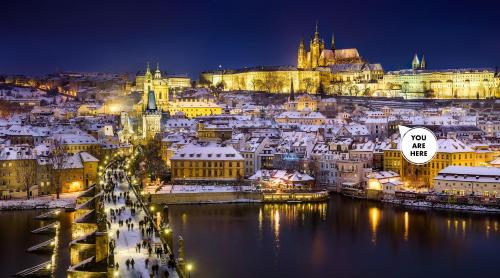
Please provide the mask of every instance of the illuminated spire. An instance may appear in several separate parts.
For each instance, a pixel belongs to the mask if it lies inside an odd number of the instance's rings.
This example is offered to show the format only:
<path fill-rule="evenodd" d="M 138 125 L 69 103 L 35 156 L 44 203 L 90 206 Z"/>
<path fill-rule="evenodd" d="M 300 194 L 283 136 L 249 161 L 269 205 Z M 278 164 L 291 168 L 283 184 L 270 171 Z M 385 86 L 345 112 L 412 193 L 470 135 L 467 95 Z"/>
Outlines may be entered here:
<path fill-rule="evenodd" d="M 161 77 L 161 72 L 159 68 L 159 63 L 157 62 L 156 70 L 155 72 L 155 76 L 154 74 L 155 79 L 160 79 Z"/>
<path fill-rule="evenodd" d="M 334 34 L 332 31 L 331 44 L 331 49 L 334 50 L 335 50 L 335 45 Z"/>
<path fill-rule="evenodd" d="M 412 69 L 415 70 L 419 69 L 420 67 L 420 62 L 416 53 L 415 53 L 412 63 Z"/>
<path fill-rule="evenodd" d="M 294 91 L 293 83 L 293 79 L 290 79 L 291 84 L 290 87 L 290 94 L 289 101 L 293 101 L 295 100 Z"/>
<path fill-rule="evenodd" d="M 147 64 L 146 75 L 150 75 L 151 73 L 150 69 L 150 65 L 148 61 Z"/>
<path fill-rule="evenodd" d="M 315 31 L 314 38 L 315 40 L 319 40 L 318 21 L 316 21 Z"/>
<path fill-rule="evenodd" d="M 426 69 L 426 65 L 425 56 L 423 53 L 422 56 L 420 64 L 420 69 Z"/>

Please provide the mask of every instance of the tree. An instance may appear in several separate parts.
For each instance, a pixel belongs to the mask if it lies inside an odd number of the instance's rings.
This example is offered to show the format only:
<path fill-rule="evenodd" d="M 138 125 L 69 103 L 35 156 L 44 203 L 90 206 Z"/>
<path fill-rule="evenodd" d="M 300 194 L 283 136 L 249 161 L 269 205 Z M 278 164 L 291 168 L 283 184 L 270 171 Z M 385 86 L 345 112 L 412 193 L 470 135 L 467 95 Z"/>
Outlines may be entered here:
<path fill-rule="evenodd" d="M 54 140 L 51 153 L 50 153 L 49 157 L 51 162 L 52 162 L 52 166 L 54 170 L 53 172 L 54 184 L 56 192 L 56 196 L 59 200 L 62 187 L 62 180 L 61 176 L 64 166 L 67 155 L 66 151 L 62 145 L 58 140 Z"/>
<path fill-rule="evenodd" d="M 150 177 L 152 180 L 158 178 L 166 180 L 167 178 L 167 168 L 165 163 L 161 157 L 161 146 L 159 141 L 155 140 L 149 140 L 142 148 L 142 150 L 139 154 L 138 158 L 134 161 L 134 165 L 132 165 L 132 169 L 136 169 L 137 174 L 143 178 Z"/>
<path fill-rule="evenodd" d="M 342 95 L 343 91 L 345 87 L 345 82 L 341 80 L 334 79 L 329 83 L 331 83 L 332 93 L 337 96 Z"/>
<path fill-rule="evenodd" d="M 401 87 L 401 91 L 405 99 L 407 99 L 408 96 L 407 96 L 409 92 L 409 84 L 408 82 L 404 82 Z"/>
<path fill-rule="evenodd" d="M 433 98 L 435 97 L 435 93 L 434 90 L 430 89 L 426 90 L 424 92 L 424 97 L 427 98 Z"/>
<path fill-rule="evenodd" d="M 21 165 L 17 169 L 17 177 L 19 180 L 23 185 L 27 195 L 27 199 L 30 199 L 30 188 L 35 184 L 36 178 L 36 168 L 34 164 L 36 160 L 23 160 Z"/>
<path fill-rule="evenodd" d="M 321 97 L 322 98 L 324 98 L 326 94 L 325 95 L 325 90 L 323 85 L 324 84 L 320 82 L 317 92 L 317 95 Z"/>
<path fill-rule="evenodd" d="M 276 92 L 277 90 L 277 86 L 278 80 L 276 75 L 272 74 L 266 74 L 264 82 L 264 87 L 267 92 Z"/>
<path fill-rule="evenodd" d="M 220 95 L 224 89 L 225 86 L 223 81 L 221 81 L 214 86 L 210 86 L 210 91 L 211 89 L 212 93 L 217 100 L 218 100 Z"/>
<path fill-rule="evenodd" d="M 310 78 L 305 78 L 303 81 L 306 92 L 309 93 L 313 90 L 314 86 L 313 80 Z"/>
<path fill-rule="evenodd" d="M 349 94 L 351 96 L 357 96 L 359 92 L 359 89 L 357 85 L 355 84 L 350 84 L 348 88 Z"/>

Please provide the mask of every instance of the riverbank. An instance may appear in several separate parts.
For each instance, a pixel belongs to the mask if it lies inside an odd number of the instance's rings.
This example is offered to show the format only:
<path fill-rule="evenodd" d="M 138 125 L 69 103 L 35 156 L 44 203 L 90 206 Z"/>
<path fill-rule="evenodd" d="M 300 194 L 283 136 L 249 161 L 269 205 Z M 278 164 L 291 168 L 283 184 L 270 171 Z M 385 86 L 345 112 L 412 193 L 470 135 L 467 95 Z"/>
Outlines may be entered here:
<path fill-rule="evenodd" d="M 146 187 L 142 193 L 150 198 L 152 203 L 157 204 L 213 204 L 236 203 L 276 203 L 299 202 L 319 202 L 328 200 L 328 192 L 315 190 L 299 191 L 283 191 L 279 192 L 273 191 L 262 191 L 250 186 L 203 186 L 181 185 L 168 185 L 161 188 Z"/>
<path fill-rule="evenodd" d="M 464 205 L 450 204 L 434 203 L 426 201 L 406 200 L 382 200 L 383 203 L 392 204 L 392 205 L 422 209 L 427 209 L 444 210 L 462 212 L 488 213 L 500 214 L 500 209 L 496 208 L 474 205 Z"/>
<path fill-rule="evenodd" d="M 0 210 L 20 210 L 43 209 L 52 209 L 56 208 L 73 209 L 75 208 L 76 197 L 81 193 L 80 192 L 76 193 L 61 194 L 60 199 L 56 199 L 56 195 L 36 197 L 32 199 L 20 199 L 0 200 Z"/>

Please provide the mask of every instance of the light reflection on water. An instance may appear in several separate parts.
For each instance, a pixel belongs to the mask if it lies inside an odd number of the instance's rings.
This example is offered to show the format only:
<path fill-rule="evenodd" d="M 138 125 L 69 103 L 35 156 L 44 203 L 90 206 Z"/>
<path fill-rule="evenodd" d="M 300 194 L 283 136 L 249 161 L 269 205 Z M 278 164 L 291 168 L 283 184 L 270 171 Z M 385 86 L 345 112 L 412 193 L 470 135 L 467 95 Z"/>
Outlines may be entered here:
<path fill-rule="evenodd" d="M 403 275 L 411 277 L 428 275 L 423 269 L 432 269 L 434 275 L 453 277 L 453 273 L 467 276 L 478 272 L 495 275 L 496 255 L 500 240 L 498 226 L 499 216 L 458 213 L 442 211 L 417 210 L 332 196 L 328 203 L 294 204 L 236 204 L 171 206 L 171 216 L 174 233 L 184 236 L 187 258 L 197 264 L 197 269 L 204 270 L 202 277 L 329 277 L 333 273 L 338 277 L 373 277 L 375 272 L 391 269 L 392 277 Z M 426 268 L 416 268 L 417 264 L 425 262 Z M 357 264 L 353 269 L 352 262 L 364 262 Z"/>

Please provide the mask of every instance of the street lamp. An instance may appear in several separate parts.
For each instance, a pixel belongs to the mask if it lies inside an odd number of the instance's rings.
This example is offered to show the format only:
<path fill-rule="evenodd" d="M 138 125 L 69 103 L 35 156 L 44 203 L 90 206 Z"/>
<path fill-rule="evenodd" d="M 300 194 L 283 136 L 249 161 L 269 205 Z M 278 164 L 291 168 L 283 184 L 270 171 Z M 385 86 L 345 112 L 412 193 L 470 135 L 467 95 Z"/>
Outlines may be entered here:
<path fill-rule="evenodd" d="M 192 270 L 193 267 L 192 264 L 190 264 L 190 263 L 186 265 L 186 269 L 188 273 L 188 278 L 190 278 L 190 274 Z"/>

